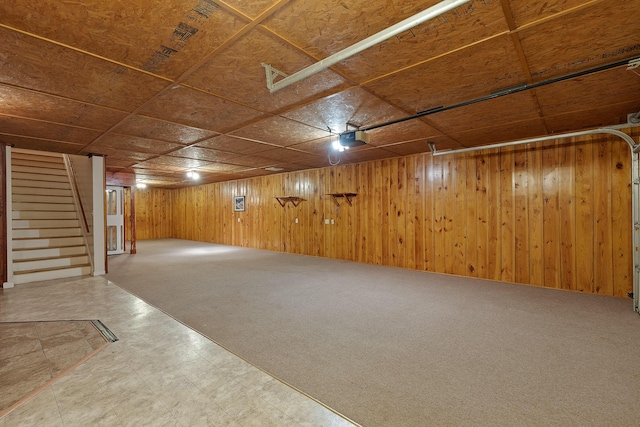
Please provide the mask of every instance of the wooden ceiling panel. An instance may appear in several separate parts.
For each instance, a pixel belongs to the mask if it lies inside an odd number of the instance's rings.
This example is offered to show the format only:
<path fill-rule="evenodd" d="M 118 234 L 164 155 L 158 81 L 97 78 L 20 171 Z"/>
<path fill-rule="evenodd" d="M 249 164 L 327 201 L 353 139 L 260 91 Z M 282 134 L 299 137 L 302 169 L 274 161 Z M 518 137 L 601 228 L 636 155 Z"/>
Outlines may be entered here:
<path fill-rule="evenodd" d="M 325 70 L 293 85 L 271 94 L 267 87 L 266 72 L 261 63 L 266 63 L 287 74 L 291 74 L 308 66 L 315 62 L 296 49 L 258 29 L 254 29 L 246 36 L 210 60 L 185 80 L 186 84 L 244 104 L 263 111 L 276 112 L 295 105 L 335 93 L 348 87 L 346 81 L 331 70 Z M 226 71 L 231 67 L 235 70 L 232 74 Z"/>
<path fill-rule="evenodd" d="M 217 150 L 192 146 L 193 147 L 187 147 L 170 153 L 171 156 L 174 156 L 188 158 L 206 161 L 223 161 L 237 156 L 234 154 Z"/>
<path fill-rule="evenodd" d="M 171 121 L 197 128 L 210 130 L 220 133 L 224 133 L 266 116 L 266 114 L 221 98 L 189 88 L 177 84 L 171 89 L 161 94 L 150 101 L 139 110 L 138 114 L 154 117 L 166 121 Z"/>
<path fill-rule="evenodd" d="M 640 111 L 640 98 L 636 100 L 614 105 L 609 105 L 603 108 L 590 108 L 586 105 L 586 109 L 579 111 L 573 111 L 555 116 L 548 116 L 545 120 L 547 127 L 550 132 L 568 132 L 577 129 L 593 128 L 597 127 L 610 126 L 627 123 L 627 114 Z"/>
<path fill-rule="evenodd" d="M 472 147 L 516 140 L 545 135 L 547 132 L 541 119 L 535 119 L 533 120 L 503 124 L 499 126 L 493 126 L 482 129 L 477 128 L 469 131 L 455 132 L 451 132 L 449 135 L 463 146 L 468 147 Z M 437 150 L 440 147 L 436 146 Z"/>
<path fill-rule="evenodd" d="M 154 0 L 116 1 L 89 0 L 81 2 L 61 2 L 57 0 L 31 1 L 5 0 L 0 5 L 0 12 L 6 25 L 121 63 L 175 79 L 242 28 L 246 23 L 222 9 L 211 0 L 192 0 L 180 2 L 159 2 Z"/>
<path fill-rule="evenodd" d="M 571 13 L 560 19 L 552 19 L 543 23 L 522 30 L 519 34 L 532 77 L 537 81 L 593 68 L 628 58 L 637 57 L 640 53 L 640 45 L 638 41 L 638 23 L 640 19 L 640 9 L 637 1 L 608 2 L 600 1 Z"/>
<path fill-rule="evenodd" d="M 101 153 L 103 148 L 112 149 L 121 149 L 131 151 L 159 154 L 170 152 L 184 147 L 179 144 L 171 143 L 164 141 L 154 140 L 112 133 L 103 137 L 97 142 L 86 148 L 95 153 Z"/>
<path fill-rule="evenodd" d="M 276 4 L 278 0 L 225 0 L 225 3 L 230 6 L 239 11 L 243 14 L 249 17 L 254 18 L 264 12 L 272 6 Z"/>
<path fill-rule="evenodd" d="M 139 163 L 137 167 L 148 168 L 153 168 L 159 166 L 166 167 L 171 170 L 170 168 L 177 168 L 177 170 L 190 169 L 195 169 L 205 165 L 209 163 L 209 162 L 201 160 L 163 155 L 163 156 L 156 157 L 148 160 L 144 162 Z"/>
<path fill-rule="evenodd" d="M 447 133 L 469 131 L 479 127 L 484 127 L 538 119 L 540 116 L 537 103 L 530 91 L 524 91 L 507 96 L 504 96 L 450 110 L 429 115 L 429 120 L 441 129 L 447 129 Z"/>
<path fill-rule="evenodd" d="M 328 131 L 319 129 L 291 120 L 282 117 L 276 116 L 253 124 L 231 133 L 230 135 L 284 147 L 303 142 L 319 138 L 327 135 Z"/>
<path fill-rule="evenodd" d="M 227 163 L 235 165 L 242 166 L 249 168 L 263 168 L 272 166 L 278 162 L 278 161 L 266 158 L 259 155 L 250 155 L 246 156 L 236 157 L 232 159 L 227 161 Z"/>
<path fill-rule="evenodd" d="M 280 149 L 271 150 L 259 153 L 259 156 L 279 162 L 291 163 L 295 163 L 312 167 L 317 167 L 320 162 L 323 166 L 327 165 L 326 157 L 319 158 L 320 156 L 286 148 L 278 148 Z"/>
<path fill-rule="evenodd" d="M 199 171 L 202 170 L 210 172 L 223 173 L 227 173 L 243 171 L 247 170 L 247 166 L 242 166 L 234 164 L 227 163 L 221 162 L 212 162 L 214 163 L 209 163 L 198 168 Z"/>
<path fill-rule="evenodd" d="M 11 134 L 44 139 L 51 139 L 60 141 L 86 145 L 88 144 L 100 135 L 98 131 L 46 122 L 15 117 L 12 116 L 0 115 L 0 132 L 7 134 Z"/>
<path fill-rule="evenodd" d="M 244 155 L 249 154 L 255 154 L 263 151 L 270 150 L 274 148 L 272 145 L 247 140 L 226 135 L 222 135 L 207 140 L 198 142 L 195 146 Z"/>
<path fill-rule="evenodd" d="M 409 141 L 422 138 L 433 138 L 441 136 L 443 134 L 420 119 L 413 119 L 407 121 L 383 127 L 369 131 L 370 139 L 369 145 L 374 146 L 381 146 L 405 141 Z"/>
<path fill-rule="evenodd" d="M 69 154 L 77 154 L 83 147 L 83 145 L 79 144 L 43 139 L 11 135 L 7 135 L 0 132 L 0 143 L 4 143 L 19 148 L 34 150 L 54 152 Z"/>
<path fill-rule="evenodd" d="M 509 29 L 499 1 L 475 1 L 461 6 L 446 14 L 418 26 L 348 59 L 336 65 L 336 69 L 343 73 L 347 77 L 361 83 L 377 78 L 457 50 L 487 38 L 506 33 Z"/>
<path fill-rule="evenodd" d="M 108 129 L 126 116 L 125 112 L 96 106 L 38 92 L 0 84 L 0 114 L 12 115 L 20 117 L 57 123 L 61 124 L 88 128 L 103 131 Z"/>
<path fill-rule="evenodd" d="M 310 141 L 305 142 L 293 145 L 288 147 L 294 149 L 305 152 L 325 157 L 331 151 L 332 143 L 333 139 L 337 139 L 337 135 L 330 137 L 328 136 Z"/>
<path fill-rule="evenodd" d="M 617 104 L 640 99 L 640 76 L 623 67 L 613 69 L 585 76 L 540 87 L 535 90 L 543 113 L 547 116 L 554 116 L 560 114 L 588 109 L 595 105 L 603 106 Z"/>
<path fill-rule="evenodd" d="M 398 157 L 398 154 L 381 148 L 371 148 L 357 151 L 353 150 L 349 150 L 342 153 L 340 153 L 340 163 L 351 163 L 385 159 L 385 158 Z M 336 158 L 332 157 L 334 163 Z"/>
<path fill-rule="evenodd" d="M 430 149 L 427 143 L 433 143 L 440 149 L 457 149 L 462 147 L 458 142 L 446 136 L 438 137 L 399 143 L 388 145 L 381 147 L 386 150 L 402 156 L 423 153 L 429 153 Z"/>
<path fill-rule="evenodd" d="M 80 101 L 104 106 L 130 112 L 168 84 L 167 82 L 152 76 L 57 45 L 49 43 L 43 40 L 10 31 L 0 26 L 0 46 L 2 46 L 3 61 L 0 61 L 0 83 L 31 89 Z"/>
<path fill-rule="evenodd" d="M 486 41 L 473 47 L 459 51 L 396 74 L 366 84 L 367 88 L 393 104 L 413 113 L 443 106 L 447 106 L 489 95 L 494 92 L 523 84 L 526 80 L 517 53 L 509 36 L 503 36 Z"/>
<path fill-rule="evenodd" d="M 334 133 L 339 133 L 347 130 L 347 123 L 359 127 L 368 126 L 386 122 L 408 116 L 406 113 L 384 101 L 362 88 L 354 88 L 321 99 L 282 114 L 282 116 L 320 129 L 330 129 Z"/>
<path fill-rule="evenodd" d="M 508 0 L 508 4 L 512 13 L 516 26 L 519 27 L 561 13 L 592 2 L 588 0 Z"/>
<path fill-rule="evenodd" d="M 116 127 L 113 131 L 117 133 L 151 139 L 154 139 L 183 144 L 191 144 L 197 141 L 214 136 L 217 133 L 212 131 L 160 120 L 139 115 L 134 115 L 127 118 Z"/>

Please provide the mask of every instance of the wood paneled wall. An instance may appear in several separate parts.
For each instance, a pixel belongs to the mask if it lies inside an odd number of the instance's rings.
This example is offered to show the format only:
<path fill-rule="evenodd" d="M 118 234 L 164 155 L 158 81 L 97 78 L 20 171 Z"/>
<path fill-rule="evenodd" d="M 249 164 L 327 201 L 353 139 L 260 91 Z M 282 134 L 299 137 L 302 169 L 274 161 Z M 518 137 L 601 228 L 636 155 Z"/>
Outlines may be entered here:
<path fill-rule="evenodd" d="M 138 238 L 169 237 L 310 255 L 512 282 L 622 297 L 632 290 L 631 154 L 627 144 L 616 137 L 594 136 L 489 151 L 436 157 L 425 154 L 274 175 L 173 190 L 148 190 L 139 192 L 137 200 Z M 339 207 L 327 193 L 356 192 L 352 207 L 339 198 Z M 289 203 L 281 207 L 276 196 L 296 196 L 307 199 L 296 207 Z M 238 195 L 246 196 L 245 212 L 233 212 L 233 198 Z"/>
<path fill-rule="evenodd" d="M 173 222 L 172 218 L 173 210 L 172 208 L 174 197 L 173 191 L 166 189 L 136 189 L 135 214 L 136 212 L 136 234 L 137 240 L 167 238 L 173 237 Z M 125 220 L 129 219 L 127 214 Z"/>

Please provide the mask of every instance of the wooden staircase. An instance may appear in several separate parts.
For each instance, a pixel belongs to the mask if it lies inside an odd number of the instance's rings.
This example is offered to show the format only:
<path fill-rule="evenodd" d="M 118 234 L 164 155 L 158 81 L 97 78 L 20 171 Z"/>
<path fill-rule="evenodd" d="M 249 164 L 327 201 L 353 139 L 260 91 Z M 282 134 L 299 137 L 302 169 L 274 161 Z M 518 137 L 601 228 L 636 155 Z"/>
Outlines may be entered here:
<path fill-rule="evenodd" d="M 45 280 L 79 276 L 91 274 L 91 267 L 86 245 L 63 158 L 61 154 L 13 149 L 11 159 L 12 177 L 12 251 L 13 283 L 20 284 Z"/>

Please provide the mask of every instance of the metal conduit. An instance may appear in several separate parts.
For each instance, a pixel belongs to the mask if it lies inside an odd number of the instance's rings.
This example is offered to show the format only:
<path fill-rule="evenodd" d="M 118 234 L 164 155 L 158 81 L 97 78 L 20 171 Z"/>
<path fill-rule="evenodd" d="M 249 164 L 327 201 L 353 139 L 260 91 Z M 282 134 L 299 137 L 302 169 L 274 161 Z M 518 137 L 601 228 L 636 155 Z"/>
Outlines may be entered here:
<path fill-rule="evenodd" d="M 616 129 L 608 128 L 599 128 L 594 129 L 547 136 L 470 148 L 457 149 L 439 152 L 436 151 L 435 145 L 430 144 L 433 156 L 439 156 L 480 151 L 489 149 L 506 147 L 551 140 L 596 134 L 609 134 L 617 136 L 623 139 L 629 146 L 631 151 L 632 167 L 632 217 L 633 267 L 633 307 L 634 311 L 640 314 L 640 216 L 640 181 L 638 153 L 640 150 L 640 145 L 636 144 L 632 137 Z"/>

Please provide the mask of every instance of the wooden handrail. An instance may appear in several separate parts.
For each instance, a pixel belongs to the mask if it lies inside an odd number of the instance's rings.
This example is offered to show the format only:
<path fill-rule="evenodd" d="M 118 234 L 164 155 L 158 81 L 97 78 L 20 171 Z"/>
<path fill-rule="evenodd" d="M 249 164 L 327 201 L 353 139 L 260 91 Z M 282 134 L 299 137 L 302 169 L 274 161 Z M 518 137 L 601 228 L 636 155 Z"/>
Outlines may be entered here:
<path fill-rule="evenodd" d="M 76 201 L 81 213 L 85 231 L 88 234 L 90 231 L 88 223 L 78 188 L 75 171 L 74 171 L 72 163 L 67 155 L 63 155 L 64 160 L 67 170 L 71 185 L 73 189 L 75 196 Z"/>

